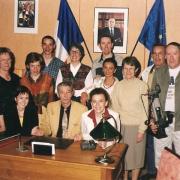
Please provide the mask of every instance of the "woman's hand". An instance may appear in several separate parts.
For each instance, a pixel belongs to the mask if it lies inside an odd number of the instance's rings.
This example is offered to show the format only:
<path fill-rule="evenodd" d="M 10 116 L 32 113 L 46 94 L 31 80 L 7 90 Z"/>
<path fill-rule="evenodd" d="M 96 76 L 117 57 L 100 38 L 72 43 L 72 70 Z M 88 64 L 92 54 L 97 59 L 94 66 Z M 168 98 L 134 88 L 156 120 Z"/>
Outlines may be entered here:
<path fill-rule="evenodd" d="M 42 130 L 37 126 L 35 126 L 31 131 L 31 135 L 38 136 L 43 136 L 44 134 L 43 130 Z"/>
<path fill-rule="evenodd" d="M 144 136 L 144 133 L 142 133 L 138 132 L 136 138 L 136 142 L 139 143 L 143 140 Z"/>
<path fill-rule="evenodd" d="M 81 95 L 81 96 L 80 100 L 82 104 L 86 106 L 86 103 L 88 99 L 88 94 L 86 92 L 82 92 Z"/>
<path fill-rule="evenodd" d="M 74 140 L 75 142 L 78 141 L 82 140 L 82 138 L 81 134 L 77 134 L 74 136 Z"/>

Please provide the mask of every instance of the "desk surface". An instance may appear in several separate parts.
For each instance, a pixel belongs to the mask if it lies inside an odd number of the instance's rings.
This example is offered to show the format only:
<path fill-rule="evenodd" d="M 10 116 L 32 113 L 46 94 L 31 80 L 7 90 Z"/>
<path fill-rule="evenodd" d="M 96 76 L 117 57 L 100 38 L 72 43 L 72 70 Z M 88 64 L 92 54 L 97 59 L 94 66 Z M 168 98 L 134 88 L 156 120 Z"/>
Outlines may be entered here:
<path fill-rule="evenodd" d="M 29 151 L 25 152 L 17 152 L 16 148 L 19 142 L 15 141 L 0 147 L 0 171 L 4 173 L 4 176 L 8 176 L 6 170 L 10 171 L 14 169 L 17 172 L 10 172 L 15 175 L 16 175 L 18 170 L 23 171 L 23 168 L 26 169 L 26 173 L 30 171 L 36 171 L 36 168 L 38 168 L 41 175 L 45 170 L 47 176 L 52 173 L 50 170 L 52 164 L 52 170 L 56 175 L 56 171 L 60 171 L 58 167 L 64 167 L 63 171 L 69 170 L 71 171 L 73 166 L 73 173 L 75 180 L 76 173 L 81 173 L 74 170 L 74 168 L 83 169 L 87 172 L 87 177 L 89 169 L 100 170 L 102 174 L 103 169 L 112 173 L 112 172 L 117 166 L 124 155 L 128 145 L 122 144 L 116 144 L 108 156 L 112 156 L 115 161 L 113 164 L 105 165 L 98 164 L 95 162 L 95 158 L 100 155 L 103 155 L 103 150 L 98 146 L 95 151 L 82 151 L 80 148 L 80 143 L 76 142 L 69 146 L 66 150 L 56 149 L 56 153 L 54 156 L 50 156 L 34 155 L 31 151 L 31 147 L 29 147 Z M 37 177 L 38 172 L 35 172 L 36 176 Z M 3 173 L 0 173 L 0 177 L 3 174 Z M 41 164 L 42 168 L 39 168 Z M 103 179 L 101 174 L 102 177 L 98 179 Z M 90 177 L 94 180 L 95 178 Z"/>

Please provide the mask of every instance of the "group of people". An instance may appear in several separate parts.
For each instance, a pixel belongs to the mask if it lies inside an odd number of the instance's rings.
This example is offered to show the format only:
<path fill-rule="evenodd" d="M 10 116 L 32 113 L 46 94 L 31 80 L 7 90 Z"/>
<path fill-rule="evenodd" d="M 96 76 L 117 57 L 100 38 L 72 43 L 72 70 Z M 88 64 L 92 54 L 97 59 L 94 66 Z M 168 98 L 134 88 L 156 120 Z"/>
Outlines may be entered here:
<path fill-rule="evenodd" d="M 158 166 L 160 156 L 164 146 L 171 147 L 173 142 L 176 153 L 180 153 L 180 121 L 179 96 L 180 44 L 175 42 L 170 43 L 166 47 L 158 44 L 154 46 L 152 54 L 154 65 L 145 69 L 141 74 L 141 66 L 136 57 L 128 56 L 123 59 L 119 56 L 113 53 L 113 40 L 111 36 L 105 35 L 100 38 L 99 45 L 102 51 L 101 57 L 94 61 L 92 68 L 82 63 L 84 55 L 84 48 L 79 44 L 72 44 L 69 50 L 70 63 L 64 63 L 54 55 L 56 45 L 54 39 L 50 36 L 43 36 L 42 41 L 43 53 L 31 52 L 27 55 L 25 62 L 26 71 L 22 78 L 19 77 L 12 72 L 15 56 L 9 48 L 0 47 L 0 133 L 11 135 L 18 133 L 27 136 L 33 135 L 38 136 L 47 136 L 74 139 L 74 141 L 85 140 L 92 140 L 90 133 L 104 117 L 113 117 L 106 120 L 121 133 L 122 137 L 121 142 L 128 144 L 128 149 L 125 158 L 125 167 L 124 180 L 128 180 L 128 172 L 132 170 L 132 180 L 138 179 L 141 169 L 144 165 L 145 154 L 147 155 L 148 173 L 153 174 Z M 146 135 L 146 128 L 145 121 L 150 117 L 150 127 L 153 133 L 157 132 L 157 125 L 153 115 L 149 116 L 149 103 L 147 93 L 155 88 L 156 83 L 160 85 L 161 91 L 159 95 L 163 113 L 171 111 L 173 115 L 173 122 L 166 128 L 167 138 L 157 139 L 150 135 Z M 100 146 L 104 148 L 105 144 L 101 142 L 97 142 Z M 154 155 L 153 150 L 155 153 L 155 166 L 153 161 L 154 157 L 149 155 Z"/>

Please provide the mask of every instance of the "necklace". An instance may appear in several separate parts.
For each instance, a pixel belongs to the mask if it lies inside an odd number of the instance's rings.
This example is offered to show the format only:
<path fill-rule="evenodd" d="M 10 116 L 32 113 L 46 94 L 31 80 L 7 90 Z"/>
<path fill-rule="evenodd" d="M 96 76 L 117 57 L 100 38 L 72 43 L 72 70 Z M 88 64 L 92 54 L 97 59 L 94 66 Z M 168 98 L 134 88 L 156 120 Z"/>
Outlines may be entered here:
<path fill-rule="evenodd" d="M 112 83 L 113 84 L 111 84 L 107 86 L 103 83 L 103 87 L 106 89 L 107 89 L 111 88 L 114 84 L 115 82 L 115 78 Z"/>

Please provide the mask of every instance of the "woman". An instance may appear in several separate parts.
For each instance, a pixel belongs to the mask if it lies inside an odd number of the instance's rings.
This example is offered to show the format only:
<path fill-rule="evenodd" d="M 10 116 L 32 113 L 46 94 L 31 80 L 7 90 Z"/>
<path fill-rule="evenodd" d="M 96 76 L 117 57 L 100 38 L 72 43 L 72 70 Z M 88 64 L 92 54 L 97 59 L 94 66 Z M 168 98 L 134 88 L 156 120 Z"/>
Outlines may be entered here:
<path fill-rule="evenodd" d="M 67 64 L 62 67 L 58 74 L 56 82 L 56 93 L 57 91 L 57 86 L 60 82 L 65 81 L 67 81 L 72 82 L 73 86 L 73 87 L 75 91 L 74 95 L 73 100 L 80 102 L 85 105 L 86 105 L 86 98 L 81 98 L 81 96 L 84 92 L 86 95 L 87 89 L 88 89 L 92 86 L 93 82 L 93 79 L 91 69 L 90 67 L 81 63 L 82 60 L 84 56 L 84 48 L 79 44 L 72 44 L 69 51 L 70 60 L 70 64 Z"/>
<path fill-rule="evenodd" d="M 82 114 L 81 127 L 82 136 L 84 140 L 90 140 L 94 139 L 90 136 L 91 129 L 92 131 L 101 120 L 103 118 L 109 117 L 111 116 L 115 118 L 111 118 L 107 121 L 119 131 L 120 129 L 120 122 L 118 113 L 115 112 L 109 109 L 108 107 L 110 103 L 110 99 L 108 93 L 102 88 L 94 88 L 90 93 L 90 100 L 92 108 L 92 109 Z M 102 145 L 101 143 L 100 141 L 100 145 Z"/>
<path fill-rule="evenodd" d="M 8 48 L 4 47 L 0 47 L 0 114 L 2 114 L 3 109 L 6 103 L 13 100 L 13 97 L 15 89 L 19 86 L 20 81 L 20 77 L 19 77 L 15 74 L 13 72 L 15 61 L 15 57 L 12 51 Z"/>
<path fill-rule="evenodd" d="M 147 118 L 146 114 L 148 107 L 148 100 L 147 96 L 143 96 L 143 94 L 146 94 L 148 89 L 147 84 L 135 77 L 139 71 L 139 63 L 136 57 L 127 57 L 122 61 L 123 75 L 123 80 L 117 83 L 112 93 L 112 109 L 116 111 L 120 114 L 122 126 L 122 130 L 123 142 L 129 145 L 128 150 L 125 157 L 125 169 L 124 180 L 128 180 L 128 171 L 132 169 L 132 179 L 137 180 L 139 175 L 140 169 L 144 166 L 145 144 L 145 134 L 146 126 L 144 123 Z"/>
<path fill-rule="evenodd" d="M 33 97 L 35 103 L 38 107 L 38 111 L 40 115 L 42 112 L 42 106 L 47 106 L 48 103 L 53 101 L 54 97 L 54 93 L 53 82 L 52 78 L 47 74 L 45 72 L 45 75 L 42 71 L 45 65 L 42 55 L 35 52 L 32 52 L 27 55 L 25 63 L 26 67 L 26 73 L 22 78 L 20 82 L 22 86 L 23 85 L 26 86 L 30 91 Z"/>
<path fill-rule="evenodd" d="M 41 136 L 43 135 L 43 131 L 39 129 L 38 124 L 39 124 L 38 119 L 38 115 L 37 108 L 32 100 L 32 97 L 30 91 L 24 86 L 19 86 L 16 90 L 15 95 L 14 102 L 8 103 L 5 107 L 3 114 L 3 117 L 6 131 L 5 132 L 6 135 L 11 135 L 19 133 L 24 136 L 28 136 L 32 135 Z"/>
<path fill-rule="evenodd" d="M 103 69 L 104 77 L 100 77 L 100 78 L 97 77 L 94 81 L 94 87 L 92 88 L 101 87 L 106 90 L 109 94 L 111 97 L 111 94 L 115 85 L 118 81 L 118 80 L 114 75 L 116 71 L 117 66 L 117 62 L 112 58 L 108 58 L 103 61 Z"/>

